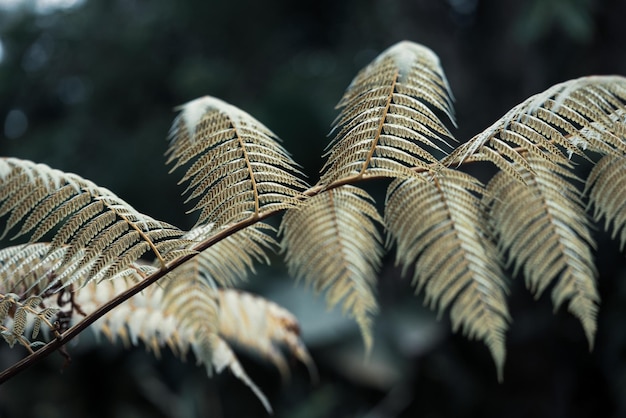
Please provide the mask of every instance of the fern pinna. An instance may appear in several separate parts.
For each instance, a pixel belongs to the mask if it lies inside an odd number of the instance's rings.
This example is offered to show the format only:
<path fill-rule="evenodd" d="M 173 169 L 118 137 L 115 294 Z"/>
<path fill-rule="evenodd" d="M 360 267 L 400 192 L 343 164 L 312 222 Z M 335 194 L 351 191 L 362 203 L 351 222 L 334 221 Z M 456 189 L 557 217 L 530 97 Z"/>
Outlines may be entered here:
<path fill-rule="evenodd" d="M 411 272 L 415 292 L 424 292 L 426 303 L 441 312 L 449 309 L 452 327 L 487 344 L 501 379 L 506 350 L 505 338 L 509 324 L 507 267 L 524 276 L 528 289 L 537 296 L 550 287 L 555 306 L 565 305 L 580 321 L 589 344 L 593 346 L 599 303 L 593 254 L 595 244 L 589 228 L 603 217 L 605 227 L 625 243 L 626 77 L 592 76 L 560 83 L 518 105 L 484 131 L 454 149 L 452 95 L 437 56 L 427 47 L 404 41 L 386 50 L 355 77 L 342 98 L 318 184 L 309 186 L 276 135 L 249 114 L 218 99 L 205 96 L 180 107 L 169 136 L 168 161 L 173 171 L 184 169 L 185 194 L 200 214 L 195 226 L 188 232 L 140 213 L 112 193 L 78 176 L 8 156 L 0 159 L 0 214 L 5 220 L 3 235 L 27 237 L 30 243 L 0 249 L 0 332 L 9 345 L 24 345 L 30 353 L 26 360 L 2 373 L 3 381 L 59 346 L 101 317 L 92 328 L 110 337 L 142 342 L 157 352 L 166 345 L 183 354 L 190 349 L 209 372 L 228 368 L 254 390 L 269 411 L 269 402 L 244 372 L 229 344 L 234 343 L 254 350 L 275 364 L 284 376 L 288 371 L 280 345 L 315 371 L 292 315 L 275 304 L 229 288 L 268 259 L 267 251 L 281 250 L 290 274 L 325 294 L 330 306 L 341 303 L 345 312 L 358 322 L 367 349 L 372 345 L 372 326 L 377 307 L 375 289 L 383 255 L 394 245 L 397 261 L 405 273 Z M 365 189 L 369 179 L 389 179 L 383 212 Z M 496 172 L 486 184 L 463 170 L 466 163 L 489 163 Z M 585 183 L 574 169 L 579 159 L 594 165 Z M 262 220 L 284 212 L 278 231 Z M 40 330 L 51 340 L 39 341 Z"/>

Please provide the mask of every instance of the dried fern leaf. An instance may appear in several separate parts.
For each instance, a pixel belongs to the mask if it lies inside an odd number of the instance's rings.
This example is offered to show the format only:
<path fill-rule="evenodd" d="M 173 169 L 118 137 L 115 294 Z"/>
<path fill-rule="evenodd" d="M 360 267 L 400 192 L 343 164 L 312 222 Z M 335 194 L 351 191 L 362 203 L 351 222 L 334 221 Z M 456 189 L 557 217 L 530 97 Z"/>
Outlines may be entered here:
<path fill-rule="evenodd" d="M 596 272 L 591 251 L 595 244 L 589 231 L 590 226 L 579 192 L 572 183 L 575 177 L 569 170 L 529 155 L 528 161 L 533 171 L 517 170 L 524 175 L 524 185 L 502 172 L 496 175 L 488 184 L 489 196 L 485 203 L 490 207 L 490 217 L 499 239 L 500 248 L 508 257 L 508 263 L 513 265 L 515 272 L 522 270 L 528 287 L 538 298 L 551 283 L 556 283 L 551 294 L 555 309 L 568 300 L 568 310 L 580 320 L 591 347 L 596 329 L 596 320 L 599 298 L 595 283 Z"/>
<path fill-rule="evenodd" d="M 41 239 L 56 230 L 49 251 L 67 246 L 62 264 L 56 267 L 55 273 L 58 280 L 67 285 L 81 280 L 82 284 L 92 279 L 107 279 L 122 271 L 144 254 L 150 252 L 164 265 L 163 255 L 157 248 L 166 241 L 171 249 L 187 246 L 188 241 L 181 238 L 184 232 L 173 226 L 140 213 L 110 191 L 74 174 L 61 172 L 44 165 L 14 158 L 0 158 L 0 195 L 1 213 L 8 215 L 4 235 L 17 226 L 22 225 L 14 237 L 30 234 L 30 242 Z"/>
<path fill-rule="evenodd" d="M 270 261 L 266 253 L 267 250 L 273 250 L 279 247 L 273 236 L 268 234 L 276 232 L 273 227 L 263 222 L 258 222 L 253 225 L 238 231 L 222 239 L 181 266 L 176 270 L 185 269 L 191 269 L 205 278 L 210 278 L 223 287 L 229 287 L 245 279 L 250 272 L 255 273 L 255 263 L 269 264 Z M 223 229 L 211 224 L 201 226 L 196 226 L 183 236 L 193 242 L 201 242 L 220 232 Z"/>
<path fill-rule="evenodd" d="M 296 165 L 271 131 L 247 113 L 218 99 L 206 96 L 190 102 L 180 107 L 181 112 L 175 120 L 170 132 L 169 156 L 168 163 L 175 163 L 172 171 L 181 166 L 190 165 L 180 182 L 189 182 L 186 193 L 190 193 L 188 200 L 198 199 L 192 211 L 201 210 L 197 225 L 213 223 L 220 227 L 259 215 L 262 211 L 272 211 L 294 207 L 302 197 L 301 191 L 307 187 L 305 182 L 301 180 Z"/>
<path fill-rule="evenodd" d="M 103 333 L 112 340 L 120 338 L 127 344 L 135 344 L 140 340 L 158 354 L 161 347 L 167 344 L 173 350 L 184 356 L 191 348 L 199 363 L 203 363 L 210 375 L 213 367 L 220 374 L 226 367 L 253 391 L 267 410 L 271 412 L 271 407 L 264 394 L 245 372 L 226 340 L 253 352 L 281 367 L 287 365 L 277 348 L 284 345 L 296 358 L 302 361 L 315 373 L 315 368 L 299 336 L 299 326 L 294 317 L 282 308 L 264 299 L 241 292 L 213 288 L 206 279 L 180 273 L 177 268 L 163 286 L 151 286 L 106 315 L 97 323 L 95 331 Z M 77 291 L 77 300 L 86 312 L 92 312 L 97 306 L 125 289 L 131 282 L 116 278 L 96 286 L 91 283 Z"/>
<path fill-rule="evenodd" d="M 441 147 L 450 147 L 445 140 L 454 138 L 436 112 L 442 113 L 453 122 L 452 96 L 446 79 L 437 57 L 430 49 L 414 43 L 405 41 L 392 46 L 381 54 L 355 77 L 338 105 L 342 110 L 333 125 L 333 131 L 337 133 L 329 146 L 328 159 L 322 170 L 321 183 L 327 185 L 339 179 L 368 174 L 393 177 L 410 176 L 412 167 L 426 167 L 437 160 L 433 152 L 444 152 Z"/>
<path fill-rule="evenodd" d="M 361 330 L 367 351 L 372 347 L 372 315 L 378 310 L 373 288 L 374 289 L 382 255 L 381 240 L 376 224 L 382 222 L 370 196 L 364 190 L 351 186 L 344 186 L 323 192 L 309 199 L 300 207 L 286 211 L 280 229 L 282 236 L 282 250 L 285 254 L 287 266 L 290 274 L 299 278 L 304 278 L 307 284 L 312 284 L 316 291 L 326 290 L 329 306 L 333 306 L 343 300 L 343 308 L 355 318 Z"/>
<path fill-rule="evenodd" d="M 180 268 L 167 275 L 161 286 L 152 286 L 133 297 L 119 307 L 105 315 L 98 323 L 94 331 L 103 333 L 112 341 L 120 337 L 126 345 L 136 345 L 140 340 L 158 355 L 162 346 L 167 345 L 175 352 L 184 354 L 191 348 L 200 364 L 204 364 L 210 376 L 212 369 L 212 354 L 218 337 L 217 333 L 218 311 L 217 291 L 212 280 L 199 275 L 192 269 Z M 76 291 L 77 299 L 85 312 L 91 312 L 135 283 L 137 276 L 142 277 L 157 271 L 154 266 L 136 266 L 135 275 L 119 276 L 95 286 L 91 284 Z"/>
<path fill-rule="evenodd" d="M 626 221 L 626 162 L 623 157 L 608 155 L 599 160 L 588 177 L 586 185 L 586 191 L 589 196 L 590 202 L 594 207 L 594 217 L 597 222 L 603 217 L 605 218 L 604 228 L 608 231 L 612 230 L 612 238 L 615 239 L 619 233 L 620 249 L 623 251 L 626 241 L 626 228 L 624 228 Z"/>
<path fill-rule="evenodd" d="M 389 186 L 385 212 L 385 223 L 389 232 L 388 243 L 397 242 L 397 262 L 403 265 L 405 271 L 414 266 L 413 284 L 418 290 L 425 289 L 427 303 L 441 312 L 451 305 L 451 322 L 455 331 L 461 328 L 469 337 L 483 340 L 490 350 L 501 378 L 505 355 L 505 333 L 510 319 L 505 298 L 507 287 L 499 262 L 497 250 L 491 240 L 489 229 L 486 224 L 484 209 L 478 196 L 484 193 L 484 188 L 479 181 L 464 173 L 447 168 L 440 171 L 420 174 L 412 178 L 396 180 Z"/>
<path fill-rule="evenodd" d="M 503 142 L 518 147 L 519 152 L 531 152 L 537 156 L 541 150 L 541 156 L 557 164 L 567 164 L 572 155 L 585 155 L 585 151 L 593 151 L 608 154 L 620 155 L 626 152 L 626 134 L 624 126 L 626 119 L 626 78 L 619 76 L 590 76 L 571 80 L 554 86 L 539 94 L 533 96 L 513 108 L 491 126 L 455 150 L 444 162 L 450 164 L 459 164 L 479 152 L 484 154 L 485 147 L 497 150 L 497 144 Z M 513 158 L 508 162 L 513 167 L 520 167 L 518 158 Z"/>
<path fill-rule="evenodd" d="M 20 305 L 13 308 L 13 321 L 18 326 L 17 331 L 23 333 L 31 332 L 32 338 L 37 337 L 43 324 L 46 337 L 52 332 L 62 332 L 72 323 L 82 319 L 86 314 L 78 302 L 80 293 L 71 286 L 63 286 L 58 280 L 55 272 L 63 263 L 66 247 L 51 250 L 51 243 L 35 243 L 10 247 L 0 250 L 0 292 L 12 291 Z M 88 299 L 85 307 L 87 311 L 91 312 L 121 291 L 129 288 L 129 283 L 121 286 L 107 285 L 119 292 L 106 291 L 106 284 L 97 294 L 93 290 L 97 284 L 91 280 L 89 289 L 81 295 L 100 295 L 93 300 Z M 113 277 L 117 280 L 111 283 L 118 284 L 125 280 L 132 284 L 145 276 L 140 267 L 134 265 Z M 51 323 L 56 319 L 60 328 Z"/>
<path fill-rule="evenodd" d="M 229 289 L 219 291 L 219 330 L 220 336 L 237 346 L 256 354 L 275 365 L 285 380 L 289 375 L 289 369 L 288 364 L 282 352 L 281 347 L 286 347 L 287 351 L 307 366 L 312 377 L 316 380 L 317 372 L 314 364 L 305 346 L 299 337 L 300 329 L 297 320 L 291 313 L 274 303 L 260 297 L 247 293 Z"/>

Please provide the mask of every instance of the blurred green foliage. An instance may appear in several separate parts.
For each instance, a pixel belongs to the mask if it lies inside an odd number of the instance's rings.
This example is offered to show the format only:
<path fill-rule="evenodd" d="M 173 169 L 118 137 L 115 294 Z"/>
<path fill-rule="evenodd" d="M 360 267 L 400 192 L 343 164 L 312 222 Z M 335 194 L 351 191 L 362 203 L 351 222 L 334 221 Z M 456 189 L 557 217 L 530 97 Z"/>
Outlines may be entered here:
<path fill-rule="evenodd" d="M 86 0 L 79 6 L 41 14 L 28 9 L 0 10 L 0 154 L 34 160 L 86 177 L 114 191 L 141 211 L 184 228 L 193 224 L 193 215 L 186 215 L 176 178 L 163 165 L 167 134 L 176 106 L 208 93 L 246 110 L 274 130 L 314 184 L 337 101 L 355 73 L 388 46 L 405 38 L 424 44 L 439 54 L 457 100 L 458 140 L 465 141 L 523 99 L 560 81 L 588 74 L 626 73 L 625 25 L 626 3 L 616 0 L 531 0 L 524 2 L 489 0 L 408 1 L 370 0 L 231 1 Z M 244 355 L 244 366 L 269 396 L 278 417 L 411 416 L 442 417 L 573 417 L 626 415 L 625 263 L 612 244 L 600 239 L 598 262 L 602 275 L 599 286 L 603 297 L 596 351 L 589 355 L 580 326 L 563 311 L 553 317 L 548 300 L 533 301 L 517 280 L 511 300 L 514 322 L 508 336 L 509 351 L 504 383 L 499 386 L 486 348 L 450 333 L 447 321 L 435 322 L 390 262 L 380 273 L 379 295 L 382 313 L 377 320 L 375 349 L 370 360 L 362 359 L 362 345 L 353 323 L 325 310 L 322 303 L 286 277 L 279 260 L 250 280 L 250 288 L 277 300 L 297 314 L 321 372 L 321 383 L 311 386 L 303 368 L 295 365 L 293 381 L 282 385 L 276 371 Z M 69 347 L 75 362 L 60 375 L 61 358 L 55 356 L 0 387 L 0 417 L 125 417 L 264 416 L 261 406 L 241 383 L 229 376 L 207 378 L 203 368 L 181 362 L 168 352 L 161 361 L 139 350 L 125 351 L 110 345 L 95 346 L 90 335 L 83 335 L 78 346 Z M 2 349 L 0 361 L 5 368 L 25 353 Z"/>

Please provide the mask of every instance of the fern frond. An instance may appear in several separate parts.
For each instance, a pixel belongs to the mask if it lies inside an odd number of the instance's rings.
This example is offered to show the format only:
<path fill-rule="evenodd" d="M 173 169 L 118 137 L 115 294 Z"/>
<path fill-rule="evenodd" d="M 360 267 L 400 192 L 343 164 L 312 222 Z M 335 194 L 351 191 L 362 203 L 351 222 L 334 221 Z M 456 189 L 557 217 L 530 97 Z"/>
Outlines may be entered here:
<path fill-rule="evenodd" d="M 61 172 L 44 165 L 14 158 L 0 158 L 0 191 L 1 215 L 9 215 L 3 236 L 21 223 L 21 228 L 14 237 L 19 237 L 35 230 L 29 238 L 32 242 L 57 229 L 50 252 L 67 245 L 63 261 L 55 271 L 56 279 L 66 285 L 82 280 L 81 284 L 93 279 L 106 279 L 122 272 L 145 253 L 151 252 L 164 267 L 165 261 L 157 246 L 165 242 L 182 247 L 189 243 L 181 238 L 184 232 L 173 226 L 140 213 L 110 191 L 74 174 Z"/>
<path fill-rule="evenodd" d="M 484 341 L 490 350 L 496 364 L 500 379 L 505 356 L 504 335 L 508 326 L 509 315 L 505 297 L 507 286 L 498 259 L 497 250 L 492 242 L 483 207 L 477 195 L 484 194 L 483 184 L 465 173 L 449 169 L 439 171 L 419 174 L 412 178 L 396 180 L 389 186 L 385 212 L 385 221 L 389 234 L 388 243 L 395 241 L 397 245 L 397 262 L 403 264 L 405 272 L 414 265 L 413 283 L 419 292 L 423 287 L 426 294 L 426 302 L 442 311 L 451 305 L 451 322 L 455 331 L 461 328 L 471 338 L 475 337 Z"/>
<path fill-rule="evenodd" d="M 280 368 L 286 366 L 284 359 L 278 350 L 278 346 L 285 346 L 291 354 L 306 364 L 314 374 L 315 369 L 306 349 L 299 337 L 299 326 L 294 317 L 284 309 L 259 297 L 252 296 L 244 292 L 214 288 L 203 278 L 177 274 L 175 270 L 164 286 L 151 286 L 104 316 L 94 327 L 96 332 L 102 332 L 112 340 L 120 338 L 127 343 L 135 344 L 140 340 L 157 353 L 166 344 L 173 350 L 184 356 L 191 348 L 198 362 L 204 365 L 210 375 L 213 367 L 220 374 L 226 367 L 253 391 L 267 410 L 271 412 L 271 406 L 263 393 L 249 377 L 226 341 L 242 347 L 275 364 Z M 129 281 L 116 278 L 97 285 L 90 284 L 77 291 L 77 300 L 86 312 L 92 312 L 98 304 L 111 298 L 129 285 Z"/>
<path fill-rule="evenodd" d="M 197 225 L 214 222 L 218 227 L 257 216 L 263 211 L 273 211 L 293 207 L 302 196 L 300 192 L 308 186 L 301 180 L 295 163 L 279 143 L 277 137 L 267 128 L 247 113 L 218 99 L 206 96 L 190 102 L 178 108 L 181 112 L 174 121 L 170 134 L 169 156 L 168 163 L 176 162 L 171 171 L 190 162 L 190 166 L 180 181 L 189 183 L 185 193 L 189 193 L 188 200 L 198 199 L 192 211 L 201 210 Z"/>
<path fill-rule="evenodd" d="M 501 171 L 488 184 L 489 193 L 485 203 L 490 207 L 490 218 L 497 233 L 501 250 L 508 255 L 508 262 L 514 266 L 515 272 L 522 270 L 526 279 L 527 286 L 538 298 L 552 282 L 556 282 L 551 296 L 556 309 L 563 303 L 569 300 L 568 308 L 581 322 L 591 347 L 595 331 L 599 298 L 595 284 L 597 272 L 593 263 L 592 249 L 595 245 L 589 230 L 590 226 L 579 192 L 572 183 L 575 177 L 569 170 L 531 155 L 526 158 L 533 172 L 518 170 L 523 175 L 524 185 Z"/>
<path fill-rule="evenodd" d="M 275 365 L 284 378 L 289 377 L 289 368 L 281 349 L 284 345 L 293 356 L 306 365 L 314 381 L 317 377 L 317 371 L 308 351 L 299 336 L 300 330 L 297 319 L 289 312 L 276 304 L 265 299 L 245 292 L 227 289 L 219 291 L 219 330 L 220 336 L 237 346 L 244 348 L 256 354 Z"/>
<path fill-rule="evenodd" d="M 199 254 L 191 260 L 181 266 L 176 270 L 187 269 L 192 269 L 202 276 L 216 281 L 220 286 L 229 287 L 246 278 L 250 272 L 255 272 L 254 265 L 258 263 L 270 264 L 265 250 L 273 250 L 279 247 L 273 236 L 267 234 L 275 232 L 274 227 L 262 222 L 257 223 L 227 236 Z M 183 236 L 193 242 L 200 242 L 220 232 L 223 228 L 215 228 L 213 224 L 197 226 Z"/>
<path fill-rule="evenodd" d="M 623 251 L 626 241 L 626 228 L 624 228 L 626 221 L 626 160 L 622 157 L 608 155 L 599 160 L 589 175 L 586 185 L 586 191 L 589 195 L 590 202 L 594 207 L 594 217 L 597 222 L 603 217 L 605 218 L 605 230 L 612 230 L 612 238 L 615 239 L 619 233 L 620 249 Z"/>
<path fill-rule="evenodd" d="M 467 160 L 472 160 L 476 154 L 481 154 L 480 159 L 488 159 L 502 169 L 507 165 L 509 170 L 524 164 L 511 152 L 501 152 L 507 147 L 520 147 L 514 152 L 530 152 L 558 164 L 567 165 L 572 155 L 584 155 L 585 150 L 600 152 L 604 154 L 626 154 L 626 147 L 624 121 L 626 117 L 626 78 L 619 76 L 590 76 L 571 80 L 554 86 L 539 94 L 533 96 L 513 108 L 491 126 L 455 150 L 445 161 L 450 164 L 459 164 Z M 486 147 L 499 152 L 487 152 Z"/>
<path fill-rule="evenodd" d="M 427 167 L 438 160 L 432 153 L 436 151 L 444 152 L 440 146 L 449 147 L 446 138 L 453 139 L 452 135 L 435 112 L 443 113 L 453 122 L 452 96 L 446 79 L 437 57 L 430 49 L 414 43 L 405 41 L 392 46 L 381 54 L 355 77 L 338 105 L 342 110 L 332 127 L 337 134 L 329 146 L 328 159 L 322 170 L 321 183 L 327 185 L 338 179 L 368 174 L 392 177 L 410 176 L 412 167 Z"/>
<path fill-rule="evenodd" d="M 329 305 L 333 306 L 343 299 L 343 308 L 355 318 L 361 329 L 366 348 L 370 350 L 372 343 L 372 316 L 377 310 L 377 305 L 373 290 L 376 282 L 376 274 L 382 255 L 379 233 L 375 223 L 383 223 L 370 197 L 364 190 L 351 186 L 344 186 L 323 192 L 309 199 L 299 207 L 286 211 L 279 231 L 283 235 L 282 248 L 290 275 L 303 278 L 318 291 L 326 290 Z"/>

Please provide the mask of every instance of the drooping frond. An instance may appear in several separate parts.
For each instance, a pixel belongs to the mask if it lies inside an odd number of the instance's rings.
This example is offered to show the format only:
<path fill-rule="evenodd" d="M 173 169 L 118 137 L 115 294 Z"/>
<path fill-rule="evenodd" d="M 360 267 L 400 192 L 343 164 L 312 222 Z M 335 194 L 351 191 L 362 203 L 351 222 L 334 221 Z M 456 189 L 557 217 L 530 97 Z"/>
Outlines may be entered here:
<path fill-rule="evenodd" d="M 429 48 L 410 42 L 405 41 L 392 46 L 381 54 L 355 77 L 338 105 L 342 110 L 334 124 L 335 137 L 329 146 L 328 159 L 322 170 L 321 184 L 329 184 L 338 179 L 369 174 L 393 177 L 410 176 L 412 167 L 425 167 L 437 161 L 433 151 L 444 152 L 441 147 L 449 147 L 445 139 L 453 137 L 436 112 L 446 115 L 453 122 L 452 98 L 448 84 L 438 58 Z"/>
<path fill-rule="evenodd" d="M 101 331 L 112 339 L 120 338 L 135 343 L 139 339 L 156 352 L 165 344 L 184 356 L 191 348 L 198 362 L 205 365 L 209 374 L 212 367 L 219 373 L 227 368 L 253 391 L 270 413 L 271 407 L 266 397 L 245 371 L 227 342 L 243 347 L 280 367 L 285 364 L 276 347 L 286 347 L 291 354 L 306 364 L 310 369 L 315 370 L 307 351 L 299 337 L 299 326 L 294 317 L 284 309 L 259 297 L 238 291 L 212 288 L 204 279 L 194 280 L 189 277 L 176 277 L 175 270 L 164 286 L 151 286 L 106 315 L 98 324 L 96 331 Z M 95 296 L 99 299 L 111 298 L 113 294 L 102 296 L 116 285 L 128 283 L 117 278 L 96 286 L 91 285 L 80 289 L 77 298 L 88 313 L 91 307 L 87 301 Z"/>
<path fill-rule="evenodd" d="M 403 265 L 405 271 L 414 266 L 413 284 L 420 290 L 424 288 L 427 303 L 441 311 L 451 306 L 451 320 L 454 330 L 461 328 L 471 338 L 480 338 L 489 347 L 501 378 L 505 354 L 504 340 L 509 315 L 505 297 L 507 289 L 503 272 L 499 264 L 497 250 L 491 239 L 485 216 L 484 209 L 478 196 L 484 193 L 483 185 L 472 177 L 462 172 L 444 168 L 439 171 L 419 174 L 411 178 L 396 180 L 389 186 L 384 220 L 389 232 L 389 241 L 397 242 L 397 261 Z"/>
<path fill-rule="evenodd" d="M 227 236 L 199 254 L 178 268 L 178 273 L 182 269 L 191 269 L 195 274 L 217 282 L 220 286 L 229 287 L 245 279 L 250 272 L 254 272 L 255 263 L 269 264 L 269 260 L 265 250 L 279 248 L 274 238 L 265 231 L 275 232 L 274 227 L 262 222 L 257 223 Z M 221 232 L 222 228 L 215 228 L 212 224 L 201 226 L 197 226 L 184 235 L 184 238 L 196 242 L 201 242 Z"/>
<path fill-rule="evenodd" d="M 589 198 L 594 207 L 594 217 L 597 222 L 603 217 L 605 218 L 605 230 L 612 230 L 612 238 L 615 239 L 619 233 L 620 246 L 623 251 L 626 241 L 626 228 L 624 228 L 626 221 L 626 159 L 623 157 L 618 157 L 607 155 L 600 160 L 595 166 L 591 172 L 587 180 L 586 189 L 589 194 Z"/>
<path fill-rule="evenodd" d="M 229 342 L 253 352 L 276 366 L 284 378 L 289 377 L 289 368 L 281 349 L 284 345 L 290 353 L 307 366 L 312 377 L 316 380 L 317 372 L 314 364 L 305 346 L 299 337 L 300 331 L 298 321 L 291 313 L 274 303 L 262 298 L 248 293 L 235 290 L 221 290 L 219 294 L 219 304 L 220 308 L 219 321 L 219 331 L 221 336 Z"/>
<path fill-rule="evenodd" d="M 333 306 L 342 300 L 344 310 L 354 317 L 361 328 L 366 348 L 372 348 L 372 320 L 371 315 L 377 311 L 377 305 L 373 289 L 376 283 L 376 274 L 382 255 L 379 233 L 375 224 L 382 221 L 374 205 L 371 197 L 363 190 L 352 186 L 344 186 L 326 191 L 309 199 L 300 207 L 289 210 L 284 216 L 280 229 L 283 237 L 282 247 L 290 274 L 303 279 L 317 291 L 327 290 L 328 305 Z"/>
<path fill-rule="evenodd" d="M 299 335 L 299 326 L 295 317 L 283 308 L 260 297 L 238 291 L 214 288 L 212 279 L 198 275 L 194 276 L 191 270 L 175 269 L 158 285 L 151 286 L 124 302 L 92 325 L 93 331 L 113 341 L 120 339 L 127 345 L 143 343 L 158 355 L 165 345 L 183 356 L 191 349 L 199 362 L 205 365 L 209 374 L 213 367 L 218 373 L 227 368 L 256 394 L 267 410 L 271 412 L 269 403 L 261 391 L 248 376 L 227 342 L 243 348 L 276 365 L 283 374 L 288 374 L 287 363 L 279 348 L 285 347 L 287 352 L 304 363 L 315 377 L 315 367 Z M 119 275 L 100 283 L 92 281 L 79 288 L 51 289 L 40 296 L 7 292 L 7 288 L 24 288 L 32 280 L 26 277 L 39 269 L 44 261 L 54 264 L 63 259 L 62 251 L 50 251 L 50 244 L 38 243 L 31 245 L 21 245 L 0 250 L 0 266 L 3 270 L 0 283 L 0 333 L 9 344 L 19 343 L 30 349 L 42 344 L 40 340 L 30 342 L 28 336 L 37 337 L 43 324 L 48 334 L 58 331 L 53 322 L 68 321 L 66 327 L 79 321 L 145 277 L 158 270 L 149 264 L 134 264 L 125 276 Z M 34 248 L 27 257 L 24 248 Z"/>
<path fill-rule="evenodd" d="M 219 334 L 217 289 L 212 289 L 204 279 L 194 280 L 189 277 L 174 277 L 167 281 L 166 287 L 152 286 L 136 295 L 106 315 L 92 326 L 95 332 L 104 334 L 109 340 L 114 341 L 119 338 L 127 345 L 136 344 L 141 341 L 158 356 L 162 347 L 167 344 L 172 350 L 184 357 L 190 348 L 196 357 L 198 364 L 203 364 L 210 376 L 213 368 L 219 373 L 227 368 L 253 391 L 269 413 L 272 410 L 267 398 L 254 382 L 248 376 L 232 350 Z M 91 284 L 77 291 L 77 302 L 85 312 L 90 313 L 103 303 L 127 288 L 129 282 L 116 278 L 95 286 Z"/>
<path fill-rule="evenodd" d="M 491 126 L 455 150 L 446 160 L 451 164 L 458 164 L 467 160 L 487 160 L 492 162 L 502 170 L 516 177 L 515 167 L 527 168 L 519 152 L 529 152 L 537 156 L 559 164 L 568 164 L 568 158 L 575 154 L 582 155 L 585 150 L 607 153 L 622 154 L 626 152 L 626 130 L 624 122 L 626 118 L 626 78 L 619 76 L 588 76 L 558 84 L 537 95 L 531 97 L 513 108 Z"/>
<path fill-rule="evenodd" d="M 58 281 L 66 285 L 82 280 L 81 284 L 93 279 L 107 279 L 124 272 L 128 266 L 145 254 L 151 252 L 161 264 L 165 265 L 164 253 L 176 247 L 184 247 L 188 241 L 181 239 L 184 232 L 173 226 L 140 213 L 110 191 L 76 175 L 59 171 L 44 165 L 14 158 L 0 158 L 0 216 L 8 216 L 3 236 L 16 227 L 21 226 L 15 237 L 30 233 L 29 241 L 34 242 L 55 231 L 50 252 L 65 246 L 63 261 L 56 266 L 55 274 Z"/>
<path fill-rule="evenodd" d="M 297 203 L 306 184 L 296 176 L 298 172 L 296 165 L 271 131 L 247 113 L 216 98 L 206 96 L 190 102 L 180 107 L 181 112 L 174 121 L 170 134 L 169 156 L 168 163 L 176 162 L 172 170 L 190 164 L 180 183 L 187 182 L 188 201 L 198 199 L 193 209 L 201 211 L 197 224 L 214 223 L 219 227 L 259 215 L 261 212 L 289 208 Z"/>
<path fill-rule="evenodd" d="M 523 271 L 527 286 L 538 298 L 551 283 L 556 282 L 552 292 L 552 299 L 556 309 L 567 300 L 570 312 L 580 320 L 591 347 L 596 329 L 596 320 L 599 298 L 595 284 L 596 269 L 593 263 L 592 250 L 594 243 L 589 231 L 590 226 L 579 192 L 572 183 L 575 177 L 570 171 L 536 157 L 527 156 L 527 161 L 533 172 L 518 170 L 523 176 L 524 184 L 503 172 L 497 174 L 488 184 L 489 196 L 486 203 L 490 208 L 490 218 L 497 233 L 501 250 L 508 255 L 508 262 L 513 265 L 515 271 Z"/>

